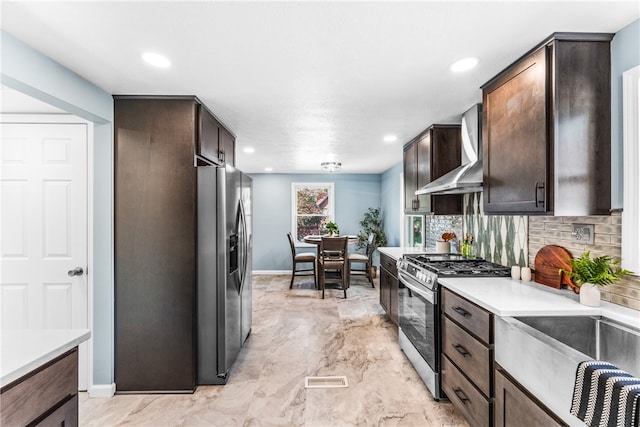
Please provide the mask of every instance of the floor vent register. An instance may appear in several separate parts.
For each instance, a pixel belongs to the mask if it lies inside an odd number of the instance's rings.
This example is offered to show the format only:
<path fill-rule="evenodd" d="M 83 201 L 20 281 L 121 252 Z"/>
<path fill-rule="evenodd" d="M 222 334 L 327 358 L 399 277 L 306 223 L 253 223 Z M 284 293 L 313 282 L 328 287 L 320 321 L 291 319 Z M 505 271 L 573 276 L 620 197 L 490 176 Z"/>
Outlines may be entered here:
<path fill-rule="evenodd" d="M 335 388 L 348 387 L 348 384 L 346 376 L 320 376 L 316 377 L 305 377 L 305 388 Z"/>

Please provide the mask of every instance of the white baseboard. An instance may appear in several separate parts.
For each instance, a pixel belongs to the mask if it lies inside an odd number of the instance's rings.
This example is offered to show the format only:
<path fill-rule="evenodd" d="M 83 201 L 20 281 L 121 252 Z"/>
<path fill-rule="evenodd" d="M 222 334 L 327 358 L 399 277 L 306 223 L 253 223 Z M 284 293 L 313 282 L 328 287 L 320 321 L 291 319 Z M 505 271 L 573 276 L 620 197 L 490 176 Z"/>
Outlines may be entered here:
<path fill-rule="evenodd" d="M 88 391 L 90 398 L 104 398 L 111 397 L 115 394 L 116 388 L 115 382 L 111 384 L 104 384 L 94 385 L 89 387 Z"/>
<path fill-rule="evenodd" d="M 291 275 L 291 270 L 254 270 L 251 272 L 255 275 Z"/>

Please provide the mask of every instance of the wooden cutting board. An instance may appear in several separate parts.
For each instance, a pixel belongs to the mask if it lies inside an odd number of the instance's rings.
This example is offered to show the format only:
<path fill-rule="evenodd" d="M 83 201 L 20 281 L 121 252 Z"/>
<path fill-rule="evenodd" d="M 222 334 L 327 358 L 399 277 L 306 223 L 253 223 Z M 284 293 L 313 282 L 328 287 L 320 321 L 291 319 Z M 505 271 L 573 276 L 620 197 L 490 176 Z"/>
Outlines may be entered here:
<path fill-rule="evenodd" d="M 579 289 L 566 274 L 558 272 L 562 269 L 573 271 L 568 261 L 572 259 L 571 254 L 563 247 L 555 245 L 547 245 L 540 249 L 536 255 L 534 261 L 535 267 L 535 282 L 561 290 L 562 284 L 566 284 L 569 288 L 578 293 Z"/>

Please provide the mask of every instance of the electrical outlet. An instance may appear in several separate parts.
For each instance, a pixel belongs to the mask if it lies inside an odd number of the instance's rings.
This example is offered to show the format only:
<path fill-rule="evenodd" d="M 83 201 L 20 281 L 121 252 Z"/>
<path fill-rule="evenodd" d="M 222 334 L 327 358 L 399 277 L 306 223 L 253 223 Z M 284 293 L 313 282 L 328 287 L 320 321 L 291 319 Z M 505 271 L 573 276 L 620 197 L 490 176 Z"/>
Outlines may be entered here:
<path fill-rule="evenodd" d="M 586 244 L 590 244 L 590 245 L 594 243 L 594 224 L 572 224 L 573 230 L 571 234 L 574 241 Z"/>

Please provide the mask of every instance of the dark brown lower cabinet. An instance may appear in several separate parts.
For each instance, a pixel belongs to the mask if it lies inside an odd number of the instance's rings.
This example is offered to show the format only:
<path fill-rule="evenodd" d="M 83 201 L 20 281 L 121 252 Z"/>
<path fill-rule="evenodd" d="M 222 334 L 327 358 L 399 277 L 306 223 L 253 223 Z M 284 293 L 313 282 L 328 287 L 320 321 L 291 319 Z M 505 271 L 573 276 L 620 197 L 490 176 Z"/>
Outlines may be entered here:
<path fill-rule="evenodd" d="M 7 385 L 0 390 L 1 409 L 0 414 L 0 425 L 5 426 L 78 426 L 78 354 L 77 347 L 73 349 Z"/>
<path fill-rule="evenodd" d="M 393 258 L 381 253 L 380 258 L 381 262 L 380 275 L 380 303 L 393 322 L 397 325 L 398 323 L 398 283 L 396 262 Z"/>
<path fill-rule="evenodd" d="M 494 403 L 495 417 L 495 427 L 519 427 L 523 426 L 534 427 L 566 426 L 566 424 L 559 420 L 547 409 L 510 377 L 500 369 L 495 369 L 495 399 Z"/>

